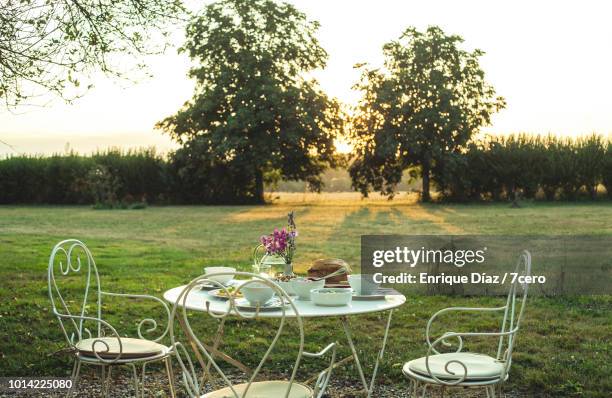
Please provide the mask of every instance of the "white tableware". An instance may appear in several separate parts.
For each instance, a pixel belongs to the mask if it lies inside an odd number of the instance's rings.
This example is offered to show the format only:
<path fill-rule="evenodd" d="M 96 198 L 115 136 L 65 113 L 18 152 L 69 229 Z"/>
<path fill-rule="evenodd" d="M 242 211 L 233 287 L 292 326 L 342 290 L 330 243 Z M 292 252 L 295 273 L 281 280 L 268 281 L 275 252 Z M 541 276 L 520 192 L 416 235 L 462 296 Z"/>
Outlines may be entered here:
<path fill-rule="evenodd" d="M 274 297 L 261 305 L 254 305 L 244 298 L 238 299 L 235 302 L 236 307 L 238 310 L 257 311 L 273 311 L 278 310 L 288 305 L 289 303 L 280 299 L 276 297 Z"/>
<path fill-rule="evenodd" d="M 387 296 L 401 295 L 399 292 L 392 288 L 382 288 L 380 287 L 370 295 L 361 295 L 354 292 L 353 297 L 353 301 L 369 301 L 382 300 L 386 300 Z"/>
<path fill-rule="evenodd" d="M 233 279 L 235 275 L 231 274 L 236 272 L 236 268 L 232 267 L 214 266 L 212 267 L 208 267 L 204 268 L 205 276 L 210 274 L 221 273 L 228 273 L 225 275 L 219 275 L 210 277 L 210 280 L 213 280 L 227 286 Z"/>
<path fill-rule="evenodd" d="M 222 288 L 220 288 L 211 290 L 207 293 L 211 296 L 222 300 L 228 300 L 229 298 L 227 292 L 229 292 L 229 294 L 233 295 L 234 298 L 241 298 L 244 296 L 242 292 L 243 291 L 237 291 L 235 287 L 230 287 L 226 289 Z"/>
<path fill-rule="evenodd" d="M 293 288 L 291 281 L 292 280 L 286 281 L 282 281 L 274 280 L 274 282 L 278 284 L 281 288 L 288 295 L 295 295 L 297 294 Z"/>
<path fill-rule="evenodd" d="M 372 295 L 378 288 L 380 284 L 374 282 L 372 275 L 360 274 L 354 274 L 348 276 L 348 280 L 351 287 L 357 294 L 363 296 Z"/>
<path fill-rule="evenodd" d="M 211 281 L 207 281 L 199 285 L 199 287 L 203 290 L 207 291 L 220 289 L 220 285 L 218 283 Z M 237 285 L 237 281 L 235 280 L 231 280 L 231 281 L 224 285 L 222 286 L 229 287 L 235 286 Z"/>
<path fill-rule="evenodd" d="M 263 283 L 259 282 L 251 282 L 243 285 L 240 289 L 244 296 L 244 297 L 250 304 L 255 306 L 258 305 L 262 306 L 272 298 L 274 291 L 271 287 Z"/>
<path fill-rule="evenodd" d="M 351 301 L 353 292 L 352 289 L 346 288 L 320 288 L 318 289 L 313 289 L 310 293 L 311 299 L 315 305 L 332 307 L 348 305 Z"/>
<path fill-rule="evenodd" d="M 323 288 L 325 285 L 325 280 L 323 279 L 317 281 L 313 281 L 306 278 L 295 278 L 291 280 L 291 285 L 294 291 L 298 296 L 299 300 L 311 300 L 311 290 L 316 289 Z"/>
<path fill-rule="evenodd" d="M 352 300 L 355 301 L 368 301 L 385 300 L 387 295 L 383 294 L 378 294 L 378 293 L 367 295 L 361 295 L 354 293 L 353 292 Z"/>

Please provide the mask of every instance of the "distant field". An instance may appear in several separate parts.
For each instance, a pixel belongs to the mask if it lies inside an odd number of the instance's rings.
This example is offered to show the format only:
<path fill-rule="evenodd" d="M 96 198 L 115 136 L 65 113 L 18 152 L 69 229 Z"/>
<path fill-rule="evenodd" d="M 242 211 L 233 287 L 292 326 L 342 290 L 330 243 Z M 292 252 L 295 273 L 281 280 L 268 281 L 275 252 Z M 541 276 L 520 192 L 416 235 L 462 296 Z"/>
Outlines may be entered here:
<path fill-rule="evenodd" d="M 507 204 L 459 205 L 417 205 L 412 196 L 403 194 L 391 202 L 379 197 L 362 200 L 355 194 L 344 193 L 319 195 L 295 193 L 270 195 L 274 204 L 265 206 L 152 207 L 144 210 L 92 210 L 88 207 L 36 207 L 0 206 L 0 328 L 3 332 L 0 348 L 0 375 L 65 375 L 69 368 L 67 358 L 48 355 L 62 347 L 61 331 L 50 314 L 46 288 L 46 264 L 50 250 L 58 240 L 73 237 L 85 241 L 94 253 L 105 289 L 122 292 L 143 292 L 160 296 L 168 288 L 185 283 L 202 272 L 206 265 L 231 265 L 249 271 L 251 252 L 260 235 L 284 224 L 286 211 L 295 210 L 300 235 L 296 265 L 298 271 L 304 271 L 311 260 L 326 256 L 340 257 L 356 265 L 359 259 L 359 236 L 364 233 L 429 234 L 524 234 L 535 233 L 612 235 L 612 205 L 605 203 L 584 203 L 526 204 L 522 209 L 511 209 Z M 508 389 L 524 390 L 535 396 L 575 397 L 608 397 L 612 387 L 610 361 L 612 338 L 612 299 L 607 296 L 556 299 L 534 298 L 528 305 L 524 327 L 518 338 Z M 412 297 L 395 315 L 380 382 L 405 383 L 400 371 L 403 361 L 425 354 L 424 325 L 433 312 L 450 305 L 498 305 L 498 298 Z M 365 316 L 355 326 L 355 337 L 365 357 L 370 359 L 375 355 L 374 338 L 383 331 L 378 316 Z M 126 331 L 135 331 L 134 319 L 152 310 L 142 303 L 127 306 L 107 305 L 108 318 Z M 338 330 L 337 323 L 308 321 L 309 350 L 327 343 Z M 261 341 L 242 327 L 226 338 L 227 346 L 245 356 L 245 347 L 258 347 Z M 492 330 L 498 324 L 494 318 L 484 317 L 448 319 L 449 328 Z M 286 369 L 292 360 L 285 349 L 273 358 L 279 369 Z M 119 309 L 126 309 L 128 317 L 120 321 Z M 483 350 L 485 342 L 478 341 L 472 347 Z M 291 346 L 292 338 L 287 336 L 286 345 Z M 350 371 L 339 376 L 353 377 Z M 344 343 L 342 353 L 348 352 Z"/>

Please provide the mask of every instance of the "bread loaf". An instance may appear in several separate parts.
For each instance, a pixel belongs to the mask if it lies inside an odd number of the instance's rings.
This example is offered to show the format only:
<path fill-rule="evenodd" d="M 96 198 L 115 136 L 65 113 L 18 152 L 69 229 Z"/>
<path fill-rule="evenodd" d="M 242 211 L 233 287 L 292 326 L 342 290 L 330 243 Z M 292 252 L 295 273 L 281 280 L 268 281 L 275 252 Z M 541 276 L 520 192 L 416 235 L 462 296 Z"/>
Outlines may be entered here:
<path fill-rule="evenodd" d="M 326 282 L 331 284 L 343 282 L 348 280 L 347 276 L 350 272 L 350 266 L 344 260 L 340 259 L 321 259 L 314 261 L 308 271 L 308 276 L 318 278 L 326 276 L 336 271 L 341 267 L 345 267 L 347 271 L 345 274 L 338 275 L 327 279 Z"/>

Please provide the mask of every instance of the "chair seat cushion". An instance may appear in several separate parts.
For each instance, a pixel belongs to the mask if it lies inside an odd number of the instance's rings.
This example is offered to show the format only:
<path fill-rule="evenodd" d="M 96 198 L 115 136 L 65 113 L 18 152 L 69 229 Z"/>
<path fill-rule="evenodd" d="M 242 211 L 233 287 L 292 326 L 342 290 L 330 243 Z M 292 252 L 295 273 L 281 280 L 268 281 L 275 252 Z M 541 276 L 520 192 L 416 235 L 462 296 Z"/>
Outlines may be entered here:
<path fill-rule="evenodd" d="M 289 381 L 265 381 L 261 382 L 256 382 L 252 383 L 247 392 L 246 398 L 269 398 L 276 397 L 280 398 L 285 397 L 285 394 L 289 385 Z M 313 395 L 313 391 L 308 387 L 298 383 L 294 382 L 291 387 L 289 398 L 311 398 Z M 200 398 L 236 398 L 230 387 L 227 387 L 204 395 Z M 234 385 L 235 390 L 241 398 L 242 394 L 247 386 L 247 382 L 242 384 Z"/>
<path fill-rule="evenodd" d="M 465 381 L 476 380 L 490 380 L 500 378 L 505 364 L 485 354 L 461 353 L 448 353 L 433 355 L 429 356 L 429 366 L 432 375 L 439 379 L 454 380 L 460 379 L 463 377 L 465 370 L 460 364 L 453 362 L 448 365 L 448 372 L 445 368 L 448 361 L 459 361 L 465 365 L 467 369 L 467 375 Z M 431 377 L 426 366 L 426 356 L 406 363 L 403 368 L 404 373 L 412 372 L 426 377 Z"/>
<path fill-rule="evenodd" d="M 75 346 L 83 356 L 95 357 L 94 348 L 100 357 L 106 359 L 115 359 L 121 350 L 122 355 L 120 359 L 127 359 L 142 358 L 154 356 L 161 354 L 167 351 L 167 347 L 149 340 L 132 338 L 121 338 L 121 348 L 120 350 L 118 338 L 114 337 L 103 337 L 99 338 L 92 338 L 79 341 Z M 108 344 L 108 352 L 105 345 L 102 342 Z M 94 344 L 95 341 L 103 341 L 96 343 Z"/>

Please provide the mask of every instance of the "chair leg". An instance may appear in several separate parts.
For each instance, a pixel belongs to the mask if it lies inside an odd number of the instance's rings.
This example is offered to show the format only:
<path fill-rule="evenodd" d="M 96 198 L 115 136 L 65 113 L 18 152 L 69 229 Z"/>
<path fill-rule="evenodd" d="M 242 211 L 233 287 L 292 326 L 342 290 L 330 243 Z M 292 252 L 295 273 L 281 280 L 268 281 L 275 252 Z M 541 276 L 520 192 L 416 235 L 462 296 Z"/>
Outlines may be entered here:
<path fill-rule="evenodd" d="M 410 396 L 414 398 L 417 396 L 418 382 L 417 380 L 413 380 L 411 381 L 410 392 Z"/>
<path fill-rule="evenodd" d="M 426 398 L 426 392 L 428 385 L 429 384 L 425 383 L 423 385 L 422 394 L 422 398 Z"/>
<path fill-rule="evenodd" d="M 105 365 L 101 365 L 101 371 L 100 369 L 101 379 L 101 394 L 103 398 L 106 398 L 107 394 L 107 390 L 106 385 L 107 387 L 106 376 L 106 367 Z"/>
<path fill-rule="evenodd" d="M 79 378 L 80 373 L 81 361 L 77 358 L 75 361 L 71 375 L 71 386 L 66 396 L 71 398 L 73 394 L 76 393 L 78 380 Z"/>
<path fill-rule="evenodd" d="M 137 398 L 139 397 L 139 379 L 137 374 L 137 370 L 135 364 L 130 364 L 132 368 L 133 373 L 133 377 L 135 392 L 134 396 Z"/>
<path fill-rule="evenodd" d="M 176 397 L 174 385 L 174 376 L 172 366 L 171 357 L 167 357 L 164 362 L 165 362 L 165 365 L 167 374 L 169 381 L 169 386 L 170 390 L 171 398 L 175 398 Z"/>
<path fill-rule="evenodd" d="M 141 397 L 144 398 L 145 396 L 145 382 L 146 368 L 147 362 L 144 362 L 142 366 L 141 385 Z"/>
<path fill-rule="evenodd" d="M 102 372 L 103 378 L 102 383 L 102 394 L 103 398 L 108 396 L 111 383 L 111 374 L 112 366 L 109 365 L 108 367 L 104 366 L 101 368 L 103 368 Z"/>

